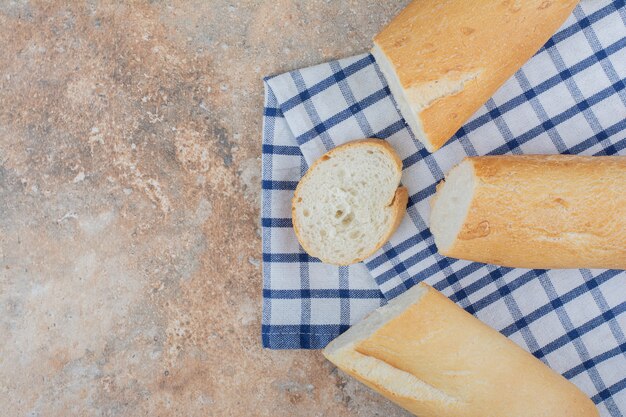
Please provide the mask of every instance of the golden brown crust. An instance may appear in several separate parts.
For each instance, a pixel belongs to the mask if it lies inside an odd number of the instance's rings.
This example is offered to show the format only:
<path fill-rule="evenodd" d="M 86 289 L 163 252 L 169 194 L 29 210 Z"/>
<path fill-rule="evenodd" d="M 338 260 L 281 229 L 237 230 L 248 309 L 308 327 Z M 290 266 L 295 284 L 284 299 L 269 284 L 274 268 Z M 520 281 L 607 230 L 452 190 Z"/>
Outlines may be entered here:
<path fill-rule="evenodd" d="M 388 232 L 376 245 L 372 251 L 357 259 L 352 263 L 360 262 L 373 254 L 387 242 L 395 232 L 403 220 L 406 211 L 408 200 L 408 189 L 403 186 L 397 189 L 391 204 L 393 205 L 393 213 L 394 221 Z"/>
<path fill-rule="evenodd" d="M 312 252 L 301 235 L 296 214 L 296 204 L 301 186 L 306 182 L 320 163 L 327 159 L 332 157 L 336 152 L 359 146 L 377 146 L 384 150 L 394 161 L 398 171 L 402 172 L 402 161 L 392 146 L 387 142 L 381 139 L 368 138 L 348 142 L 332 149 L 323 155 L 312 164 L 299 182 L 294 193 L 291 210 L 293 227 L 294 231 L 299 243 L 307 253 L 311 254 Z M 393 205 L 393 209 L 394 221 L 388 232 L 381 241 L 377 243 L 374 249 L 360 258 L 354 259 L 349 263 L 337 265 L 341 266 L 360 262 L 370 256 L 386 243 L 393 234 L 401 222 L 405 213 L 408 200 L 408 190 L 404 187 L 399 187 L 389 205 Z M 320 259 L 325 263 L 334 264 L 328 260 Z"/>
<path fill-rule="evenodd" d="M 470 417 L 497 416 L 520 417 L 598 417 L 598 411 L 591 400 L 574 385 L 507 338 L 469 314 L 430 286 L 420 283 L 428 292 L 398 315 L 371 332 L 367 337 L 327 357 L 345 372 L 417 415 L 424 417 Z M 360 374 L 352 356 L 353 352 L 392 367 L 383 372 Z M 410 395 L 394 392 L 384 381 L 392 381 L 406 372 L 421 381 L 410 390 Z"/>
<path fill-rule="evenodd" d="M 486 263 L 523 268 L 595 268 L 626 269 L 626 156 L 523 155 L 519 156 L 492 156 L 467 158 L 472 164 L 476 181 L 476 187 L 466 219 L 454 243 L 443 255 Z"/>
<path fill-rule="evenodd" d="M 564 22 L 577 4 L 578 0 L 551 0 L 499 1 L 485 0 L 463 1 L 416 0 L 411 3 L 382 31 L 374 38 L 374 42 L 383 52 L 394 68 L 404 91 L 405 98 L 414 104 L 425 97 L 428 104 L 418 114 L 431 148 L 435 150 L 442 146 L 483 103 L 535 53 Z"/>

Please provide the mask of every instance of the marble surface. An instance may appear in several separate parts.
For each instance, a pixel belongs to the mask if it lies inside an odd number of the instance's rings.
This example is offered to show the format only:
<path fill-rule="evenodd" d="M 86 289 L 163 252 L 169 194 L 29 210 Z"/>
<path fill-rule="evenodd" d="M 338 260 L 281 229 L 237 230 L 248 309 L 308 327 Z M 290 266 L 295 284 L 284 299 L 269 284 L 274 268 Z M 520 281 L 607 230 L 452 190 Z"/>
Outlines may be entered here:
<path fill-rule="evenodd" d="M 250 1 L 194 0 L 112 1 L 0 0 L 0 332 L 0 409 L 4 416 L 406 416 L 405 412 L 338 372 L 315 351 L 268 352 L 260 347 L 261 285 L 259 218 L 262 76 L 367 51 L 372 36 L 408 2 L 300 0 Z"/>

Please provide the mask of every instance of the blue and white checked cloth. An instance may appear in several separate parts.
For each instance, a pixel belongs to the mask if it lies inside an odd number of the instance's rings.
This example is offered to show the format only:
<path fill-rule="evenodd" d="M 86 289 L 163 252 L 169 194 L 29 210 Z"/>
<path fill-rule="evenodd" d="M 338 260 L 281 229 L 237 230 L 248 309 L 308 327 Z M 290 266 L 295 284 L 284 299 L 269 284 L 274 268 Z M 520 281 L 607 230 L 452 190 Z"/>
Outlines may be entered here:
<path fill-rule="evenodd" d="M 626 272 L 608 270 L 521 270 L 474 263 L 439 256 L 428 228 L 429 200 L 445 173 L 467 155 L 520 153 L 626 154 L 626 6 L 624 1 L 584 0 L 556 35 L 461 128 L 450 142 L 431 155 L 414 138 L 397 111 L 385 81 L 369 53 L 267 78 L 263 141 L 262 208 L 264 278 L 262 340 L 265 347 L 279 349 L 320 348 L 372 310 L 423 279 L 484 322 L 498 330 L 577 384 L 597 403 L 603 416 L 626 415 Z M 312 161 L 330 149 L 345 142 L 364 137 L 385 138 L 395 147 L 404 162 L 403 183 L 409 190 L 408 212 L 392 240 L 364 263 L 346 267 L 333 267 L 307 255 L 298 245 L 291 223 L 290 200 L 298 181 Z"/>

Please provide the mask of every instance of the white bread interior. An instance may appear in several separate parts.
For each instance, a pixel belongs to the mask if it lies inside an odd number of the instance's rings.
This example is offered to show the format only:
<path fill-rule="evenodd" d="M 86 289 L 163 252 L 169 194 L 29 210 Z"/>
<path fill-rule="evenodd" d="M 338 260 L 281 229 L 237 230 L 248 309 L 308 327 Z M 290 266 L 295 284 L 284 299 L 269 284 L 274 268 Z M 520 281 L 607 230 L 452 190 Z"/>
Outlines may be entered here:
<path fill-rule="evenodd" d="M 388 58 L 378 45 L 374 44 L 371 52 L 375 59 L 379 68 L 386 80 L 399 110 L 402 116 L 407 123 L 418 140 L 423 143 L 426 148 L 429 152 L 434 152 L 435 149 L 433 145 L 428 139 L 420 119 L 417 116 L 425 106 L 417 101 L 410 104 L 405 94 L 405 91 L 401 84 L 396 72 Z"/>
<path fill-rule="evenodd" d="M 345 265 L 357 262 L 370 255 L 387 241 L 403 217 L 408 196 L 405 187 L 399 187 L 402 171 L 401 161 L 390 146 L 382 140 L 371 139 L 369 140 L 350 142 L 334 149 L 316 161 L 300 182 L 294 195 L 292 210 L 294 229 L 303 248 L 311 255 L 319 258 L 325 262 L 338 265 Z"/>
<path fill-rule="evenodd" d="M 433 202 L 433 206 L 430 219 L 430 228 L 435 240 L 437 248 L 443 253 L 447 253 L 453 244 L 459 234 L 467 216 L 473 197 L 476 183 L 473 171 L 473 166 L 468 160 L 464 160 L 463 162 L 453 168 L 447 175 L 445 180 L 440 186 L 437 192 L 437 197 Z"/>

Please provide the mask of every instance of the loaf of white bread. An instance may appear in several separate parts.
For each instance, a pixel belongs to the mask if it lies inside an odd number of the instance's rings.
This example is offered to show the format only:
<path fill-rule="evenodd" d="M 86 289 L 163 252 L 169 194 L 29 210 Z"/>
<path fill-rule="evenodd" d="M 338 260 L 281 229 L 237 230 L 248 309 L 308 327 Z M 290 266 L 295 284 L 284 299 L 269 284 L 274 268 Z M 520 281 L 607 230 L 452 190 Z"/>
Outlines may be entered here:
<path fill-rule="evenodd" d="M 387 27 L 374 38 L 373 54 L 387 81 L 401 113 L 416 137 L 431 152 L 441 147 L 481 105 L 485 103 L 505 81 L 513 75 L 557 30 L 571 13 L 578 0 L 511 0 L 503 1 L 481 0 L 461 1 L 415 0 L 408 5 Z"/>
<path fill-rule="evenodd" d="M 626 269 L 626 156 L 521 155 L 475 157 L 467 158 L 449 172 L 444 181 L 438 185 L 436 194 L 433 199 L 430 226 L 438 251 L 445 256 L 511 267 L 530 268 L 593 268 Z"/>
<path fill-rule="evenodd" d="M 594 417 L 599 415 L 595 406 L 577 387 L 530 354 L 456 305 L 440 293 L 425 284 L 419 284 L 377 310 L 329 344 L 323 353 L 332 362 L 345 372 L 416 415 L 423 417 Z"/>

